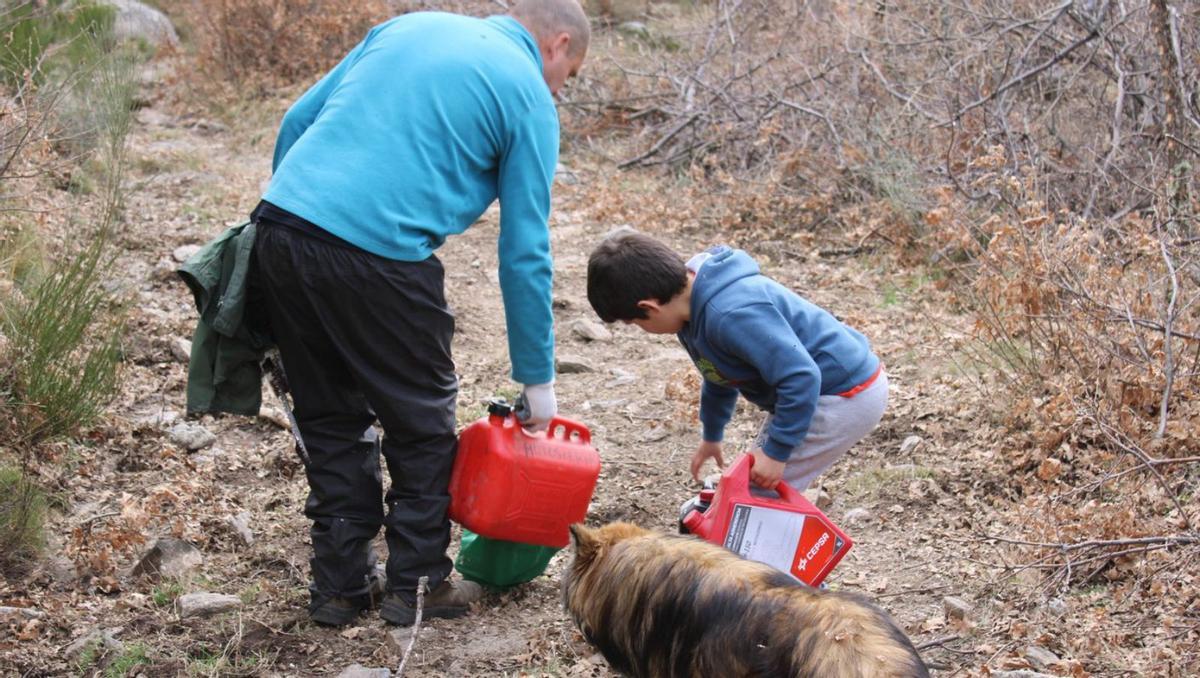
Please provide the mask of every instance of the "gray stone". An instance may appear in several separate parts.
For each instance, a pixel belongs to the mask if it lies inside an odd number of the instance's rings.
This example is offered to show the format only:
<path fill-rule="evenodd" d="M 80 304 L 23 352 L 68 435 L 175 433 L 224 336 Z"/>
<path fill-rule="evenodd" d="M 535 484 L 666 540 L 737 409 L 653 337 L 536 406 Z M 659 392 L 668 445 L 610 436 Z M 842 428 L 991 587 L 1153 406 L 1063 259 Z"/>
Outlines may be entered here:
<path fill-rule="evenodd" d="M 1060 658 L 1052 652 L 1043 647 L 1034 645 L 1025 648 L 1024 655 L 1026 659 L 1035 669 L 1042 670 L 1046 669 L 1060 662 Z"/>
<path fill-rule="evenodd" d="M 620 32 L 636 37 L 647 38 L 650 34 L 649 30 L 645 23 L 638 21 L 627 21 L 622 23 L 617 27 Z"/>
<path fill-rule="evenodd" d="M 643 442 L 657 442 L 667 438 L 670 434 L 670 430 L 664 426 L 657 426 L 643 433 L 640 439 Z"/>
<path fill-rule="evenodd" d="M 283 430 L 290 430 L 291 426 L 290 422 L 286 414 L 282 410 L 272 407 L 263 406 L 259 412 L 258 417 L 270 423 Z"/>
<path fill-rule="evenodd" d="M 615 368 L 609 371 L 615 375 L 613 379 L 608 380 L 604 385 L 607 388 L 611 388 L 625 385 L 637 382 L 637 375 Z"/>
<path fill-rule="evenodd" d="M 178 46 L 179 39 L 174 27 L 169 18 L 160 11 L 135 0 L 103 0 L 102 4 L 110 5 L 116 9 L 116 14 L 113 30 L 114 37 L 121 40 L 129 39 L 142 40 L 155 47 L 163 45 Z"/>
<path fill-rule="evenodd" d="M 190 360 L 192 345 L 191 341 L 180 337 L 174 337 L 170 343 L 170 351 L 172 356 L 178 361 L 186 363 Z"/>
<path fill-rule="evenodd" d="M 570 326 L 573 334 L 587 341 L 593 341 L 606 342 L 611 341 L 613 336 L 610 330 L 601 323 L 586 319 L 581 318 L 574 321 Z"/>
<path fill-rule="evenodd" d="M 368 668 L 364 667 L 359 664 L 353 664 L 342 671 L 337 678 L 391 678 L 392 674 L 390 669 L 386 668 Z"/>
<path fill-rule="evenodd" d="M 1065 616 L 1069 611 L 1069 606 L 1062 598 L 1054 598 L 1047 602 L 1047 609 L 1053 614 L 1057 616 Z"/>
<path fill-rule="evenodd" d="M 559 183 L 566 185 L 576 185 L 580 182 L 578 175 L 568 167 L 559 163 L 556 169 L 555 180 Z"/>
<path fill-rule="evenodd" d="M 235 515 L 226 517 L 226 522 L 244 546 L 248 547 L 253 545 L 255 540 L 254 534 L 249 525 L 251 518 L 251 513 L 244 511 Z"/>
<path fill-rule="evenodd" d="M 94 648 L 98 651 L 103 652 L 112 651 L 118 653 L 123 651 L 124 647 L 123 643 L 114 637 L 122 631 L 121 627 L 106 629 L 93 629 L 74 641 L 66 648 L 65 653 L 69 659 L 76 660 L 86 651 L 90 648 Z"/>
<path fill-rule="evenodd" d="M 196 592 L 182 595 L 176 601 L 181 619 L 197 617 L 204 617 L 239 609 L 243 603 L 239 597 L 231 595 L 206 592 Z"/>
<path fill-rule="evenodd" d="M 17 618 L 21 620 L 28 620 L 39 619 L 43 617 L 44 613 L 38 609 L 25 607 L 18 607 L 0 606 L 0 620 L 8 618 Z"/>
<path fill-rule="evenodd" d="M 945 616 L 948 620 L 964 621 L 968 618 L 973 610 L 973 606 L 967 601 L 961 598 L 952 596 L 943 597 L 943 608 Z"/>
<path fill-rule="evenodd" d="M 412 639 L 412 627 L 389 629 L 384 643 L 391 649 L 398 654 L 402 654 Z M 429 640 L 435 633 L 435 628 L 424 624 L 420 629 L 420 633 L 417 639 L 418 643 Z"/>
<path fill-rule="evenodd" d="M 595 368 L 589 363 L 579 358 L 571 356 L 561 356 L 556 359 L 556 371 L 561 374 L 584 373 L 594 372 Z"/>
<path fill-rule="evenodd" d="M 863 507 L 855 507 L 845 512 L 843 519 L 848 524 L 856 524 L 871 521 L 874 517 L 871 511 Z"/>
<path fill-rule="evenodd" d="M 202 246 L 195 244 L 188 244 L 175 248 L 172 253 L 172 257 L 176 262 L 183 263 L 185 262 L 198 252 L 199 252 Z"/>
<path fill-rule="evenodd" d="M 179 577 L 197 567 L 203 563 L 203 556 L 197 548 L 188 542 L 173 538 L 160 538 L 141 559 L 131 572 L 132 576 L 146 575 L 156 579 L 167 577 Z"/>
<path fill-rule="evenodd" d="M 829 507 L 832 503 L 831 495 L 825 491 L 817 488 L 811 488 L 804 490 L 803 494 L 807 500 L 819 509 L 824 509 Z"/>
<path fill-rule="evenodd" d="M 184 422 L 173 425 L 169 432 L 171 442 L 190 451 L 198 450 L 212 445 L 216 440 L 216 436 L 201 425 Z"/>
<path fill-rule="evenodd" d="M 900 447 L 900 454 L 908 454 L 914 451 L 922 444 L 923 440 L 921 437 L 914 435 L 910 435 L 903 440 Z"/>

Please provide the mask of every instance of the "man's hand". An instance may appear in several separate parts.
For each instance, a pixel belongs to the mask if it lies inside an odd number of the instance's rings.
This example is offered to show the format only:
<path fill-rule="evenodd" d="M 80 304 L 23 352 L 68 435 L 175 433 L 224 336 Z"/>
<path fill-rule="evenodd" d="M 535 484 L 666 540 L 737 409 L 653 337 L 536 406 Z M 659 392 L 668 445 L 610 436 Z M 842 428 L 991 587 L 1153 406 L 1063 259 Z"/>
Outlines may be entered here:
<path fill-rule="evenodd" d="M 519 422 L 524 428 L 534 432 L 545 430 L 551 420 L 557 413 L 557 405 L 552 382 L 544 384 L 534 385 L 525 385 L 517 403 L 516 414 Z"/>
<path fill-rule="evenodd" d="M 690 469 L 694 479 L 700 481 L 699 473 L 705 462 L 710 458 L 713 458 L 719 469 L 724 469 L 724 461 L 722 455 L 721 446 L 720 442 L 703 441 L 691 459 Z"/>
<path fill-rule="evenodd" d="M 750 472 L 750 480 L 764 489 L 774 489 L 781 480 L 785 466 L 785 462 L 775 460 L 767 456 L 759 447 L 750 452 L 754 458 L 754 463 Z"/>

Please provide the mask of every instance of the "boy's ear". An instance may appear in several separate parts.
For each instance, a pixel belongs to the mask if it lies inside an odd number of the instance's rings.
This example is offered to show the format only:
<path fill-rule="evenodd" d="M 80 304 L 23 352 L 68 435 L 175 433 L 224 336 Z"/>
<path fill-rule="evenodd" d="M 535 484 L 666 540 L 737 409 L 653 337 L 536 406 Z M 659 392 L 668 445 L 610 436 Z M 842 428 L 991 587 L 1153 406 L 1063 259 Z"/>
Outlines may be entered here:
<path fill-rule="evenodd" d="M 651 299 L 646 299 L 637 302 L 637 307 L 649 313 L 660 311 L 662 306 L 657 300 Z"/>

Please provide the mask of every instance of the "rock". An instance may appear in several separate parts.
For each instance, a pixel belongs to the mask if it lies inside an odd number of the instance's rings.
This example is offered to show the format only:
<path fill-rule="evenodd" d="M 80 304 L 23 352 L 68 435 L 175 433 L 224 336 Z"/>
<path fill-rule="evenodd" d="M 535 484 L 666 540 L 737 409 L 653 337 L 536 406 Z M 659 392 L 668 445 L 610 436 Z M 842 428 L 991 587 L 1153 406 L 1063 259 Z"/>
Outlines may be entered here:
<path fill-rule="evenodd" d="M 556 371 L 561 374 L 583 373 L 594 372 L 595 368 L 587 362 L 579 358 L 571 356 L 561 356 L 556 359 Z"/>
<path fill-rule="evenodd" d="M 342 671 L 337 678 L 390 678 L 392 674 L 389 668 L 368 668 L 364 667 L 359 664 L 354 664 Z"/>
<path fill-rule="evenodd" d="M 1042 647 L 1036 645 L 1027 647 L 1024 652 L 1025 659 L 1036 669 L 1043 670 L 1048 668 L 1061 661 L 1059 657 L 1052 652 Z"/>
<path fill-rule="evenodd" d="M 264 406 L 260 410 L 258 417 L 270 423 L 283 430 L 291 430 L 291 423 L 284 412 L 273 407 L 268 407 Z"/>
<path fill-rule="evenodd" d="M 577 185 L 580 181 L 578 175 L 568 167 L 559 163 L 556 169 L 555 178 L 556 182 L 566 185 Z"/>
<path fill-rule="evenodd" d="M 172 251 L 172 257 L 176 262 L 183 263 L 187 261 L 201 249 L 201 245 L 192 244 L 191 244 L 178 247 Z"/>
<path fill-rule="evenodd" d="M 242 544 L 248 547 L 253 545 L 255 540 L 254 534 L 249 525 L 251 518 L 251 513 L 244 511 L 235 515 L 226 517 L 226 523 L 232 530 Z"/>
<path fill-rule="evenodd" d="M 645 23 L 638 21 L 627 21 L 618 25 L 617 30 L 625 34 L 642 38 L 648 38 L 650 34 L 649 30 Z"/>
<path fill-rule="evenodd" d="M 151 280 L 162 282 L 174 281 L 177 275 L 176 271 L 177 263 L 170 258 L 164 257 L 156 263 L 149 276 Z"/>
<path fill-rule="evenodd" d="M 112 651 L 118 654 L 124 650 L 124 644 L 114 637 L 122 631 L 121 627 L 106 629 L 93 629 L 74 641 L 66 648 L 65 653 L 69 659 L 76 660 L 86 651 L 91 648 L 104 652 Z"/>
<path fill-rule="evenodd" d="M 216 436 L 201 425 L 184 422 L 173 425 L 169 432 L 171 442 L 190 451 L 195 451 L 212 445 L 216 440 Z"/>
<path fill-rule="evenodd" d="M 167 577 L 179 577 L 203 563 L 203 557 L 200 551 L 189 542 L 173 538 L 160 538 L 131 571 L 132 576 L 146 575 L 156 579 Z"/>
<path fill-rule="evenodd" d="M 1069 613 L 1069 606 L 1062 598 L 1054 598 L 1047 602 L 1047 609 L 1053 614 L 1057 616 L 1064 616 Z"/>
<path fill-rule="evenodd" d="M 610 330 L 601 323 L 586 319 L 581 318 L 573 322 L 570 327 L 573 334 L 589 342 L 593 341 L 606 342 L 611 341 L 613 336 Z"/>
<path fill-rule="evenodd" d="M 900 446 L 900 453 L 906 455 L 912 453 L 919 446 L 923 443 L 923 439 L 921 437 L 914 435 L 910 435 L 904 439 Z"/>
<path fill-rule="evenodd" d="M 391 649 L 398 654 L 402 654 L 412 639 L 412 627 L 389 629 L 384 643 Z M 419 643 L 431 639 L 435 632 L 435 630 L 432 626 L 424 625 L 420 628 L 420 634 L 416 642 Z"/>
<path fill-rule="evenodd" d="M 179 46 L 179 37 L 169 18 L 160 11 L 135 0 L 102 0 L 102 4 L 114 7 L 116 11 L 113 32 L 114 37 L 120 40 L 142 40 L 155 47 L 164 45 Z"/>
<path fill-rule="evenodd" d="M 228 132 L 229 130 L 228 126 L 215 121 L 204 119 L 198 119 L 187 125 L 192 129 L 205 135 L 210 135 Z"/>
<path fill-rule="evenodd" d="M 612 368 L 609 372 L 615 376 L 603 385 L 607 388 L 611 388 L 637 382 L 637 376 L 620 368 Z"/>
<path fill-rule="evenodd" d="M 640 438 L 641 442 L 655 442 L 663 440 L 671 434 L 668 428 L 664 426 L 657 426 L 644 432 Z"/>
<path fill-rule="evenodd" d="M 948 620 L 963 621 L 967 620 L 973 610 L 973 606 L 967 601 L 961 598 L 952 596 L 943 597 L 943 608 L 945 616 Z"/>
<path fill-rule="evenodd" d="M 189 363 L 192 349 L 192 343 L 188 340 L 180 337 L 176 337 L 171 340 L 169 348 L 171 355 L 177 360 L 184 363 Z"/>
<path fill-rule="evenodd" d="M 238 609 L 244 604 L 238 596 L 206 592 L 196 592 L 182 595 L 176 601 L 181 619 L 197 617 L 204 617 Z"/>
<path fill-rule="evenodd" d="M 22 607 L 18 607 L 0 606 L 0 620 L 14 618 L 22 621 L 27 620 L 39 619 L 44 616 L 44 612 L 34 608 Z"/>
<path fill-rule="evenodd" d="M 1014 670 L 1012 671 L 994 671 L 990 674 L 992 678 L 1056 678 L 1055 676 L 1027 670 Z"/>
<path fill-rule="evenodd" d="M 857 524 L 871 521 L 874 517 L 871 511 L 863 507 L 855 507 L 845 512 L 842 519 L 848 524 Z"/>
<path fill-rule="evenodd" d="M 832 503 L 832 498 L 826 491 L 816 488 L 809 488 L 804 490 L 803 494 L 807 500 L 819 509 L 824 509 L 829 507 Z"/>

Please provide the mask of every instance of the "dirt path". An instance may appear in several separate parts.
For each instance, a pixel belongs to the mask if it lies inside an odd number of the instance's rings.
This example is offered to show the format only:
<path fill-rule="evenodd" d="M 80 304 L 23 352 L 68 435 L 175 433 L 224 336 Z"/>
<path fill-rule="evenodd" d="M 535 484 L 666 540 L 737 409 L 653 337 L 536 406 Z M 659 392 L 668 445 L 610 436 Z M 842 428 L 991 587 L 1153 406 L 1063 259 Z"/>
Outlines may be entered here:
<path fill-rule="evenodd" d="M 91 631 L 117 628 L 125 648 L 142 647 L 146 675 L 335 675 L 352 664 L 395 669 L 408 632 L 391 633 L 375 615 L 343 631 L 314 627 L 305 620 L 308 526 L 301 513 L 306 487 L 285 431 L 265 420 L 236 417 L 205 418 L 199 422 L 217 436 L 215 445 L 191 454 L 171 443 L 166 430 L 182 420 L 187 366 L 172 350 L 195 326 L 191 298 L 171 273 L 175 248 L 203 243 L 252 208 L 268 171 L 275 124 L 285 104 L 280 101 L 248 108 L 235 129 L 153 108 L 142 110 L 130 144 L 134 167 L 128 205 L 129 237 L 120 272 L 134 298 L 125 386 L 110 439 L 75 462 L 64 515 L 55 519 L 54 531 L 65 536 L 51 548 L 55 564 L 24 590 L 26 598 L 50 614 L 37 646 L 6 652 L 2 660 L 34 675 L 98 671 L 101 656 L 67 656 L 63 648 Z M 955 653 L 936 646 L 923 652 L 930 662 L 946 670 L 981 667 L 994 654 L 1016 651 L 993 637 L 993 609 L 1009 602 L 988 602 L 984 573 L 964 558 L 971 527 L 993 520 L 978 492 L 1004 480 L 990 477 L 977 460 L 1001 446 L 997 433 L 964 409 L 967 391 L 944 356 L 958 320 L 938 315 L 925 306 L 930 285 L 893 269 L 883 258 L 829 259 L 743 238 L 734 242 L 761 258 L 769 274 L 830 308 L 870 337 L 892 375 L 892 402 L 881 427 L 823 479 L 832 502 L 827 512 L 859 542 L 831 579 L 832 586 L 867 593 L 893 613 L 918 644 L 947 638 Z M 615 171 L 587 157 L 567 155 L 563 160 L 574 172 L 556 187 L 553 238 L 559 358 L 588 364 L 590 371 L 560 375 L 557 392 L 562 413 L 588 423 L 604 462 L 589 521 L 628 520 L 667 531 L 674 529 L 678 505 L 696 491 L 685 466 L 699 436 L 694 422 L 696 382 L 689 360 L 675 340 L 616 325 L 611 341 L 584 341 L 571 330 L 574 321 L 593 318 L 584 294 L 586 255 L 595 242 L 617 224 L 591 220 L 595 186 L 614 180 Z M 602 659 L 580 639 L 559 609 L 557 582 L 564 558 L 558 555 L 546 575 L 518 589 L 490 595 L 476 614 L 459 621 L 426 623 L 407 676 L 611 675 Z M 458 324 L 454 352 L 462 378 L 460 422 L 480 416 L 484 398 L 512 391 L 496 270 L 496 221 L 494 213 L 440 251 Z M 69 543 L 93 551 L 129 525 L 149 540 L 173 534 L 199 545 L 205 561 L 193 574 L 165 585 L 132 578 L 127 573 L 144 545 L 109 548 L 112 580 L 77 580 L 62 556 Z M 240 611 L 201 620 L 181 620 L 172 600 L 193 590 L 233 594 L 243 601 Z M 728 435 L 731 451 L 748 443 L 762 416 L 741 406 Z M 964 627 L 944 618 L 945 595 L 976 601 Z M 721 234 L 663 235 L 685 252 L 722 240 Z M 240 541 L 226 520 L 248 512 L 254 543 Z"/>

